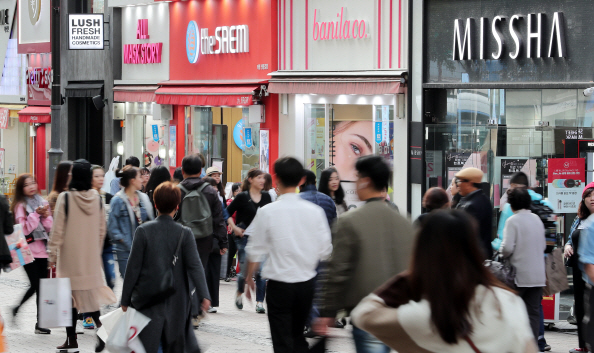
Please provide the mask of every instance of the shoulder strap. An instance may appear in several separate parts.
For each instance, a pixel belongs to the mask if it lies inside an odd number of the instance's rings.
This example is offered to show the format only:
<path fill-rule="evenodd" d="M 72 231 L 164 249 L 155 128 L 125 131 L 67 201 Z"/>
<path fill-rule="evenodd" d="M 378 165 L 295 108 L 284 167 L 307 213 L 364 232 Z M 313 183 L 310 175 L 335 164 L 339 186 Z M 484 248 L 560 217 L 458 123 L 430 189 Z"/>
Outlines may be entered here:
<path fill-rule="evenodd" d="M 470 346 L 473 350 L 476 353 L 481 353 L 481 352 L 476 346 L 472 340 L 471 340 L 469 336 L 466 336 L 465 339 Z"/>
<path fill-rule="evenodd" d="M 186 188 L 180 183 L 179 185 L 178 183 L 178 187 L 186 194 L 190 193 L 188 192 L 190 191 Z"/>
<path fill-rule="evenodd" d="M 197 190 L 197 191 L 202 192 L 206 187 L 210 185 L 211 184 L 209 184 L 205 182 L 205 183 L 202 184 Z"/>
<path fill-rule="evenodd" d="M 175 253 L 174 252 L 173 261 L 173 266 L 175 266 L 178 258 L 179 256 L 179 252 L 182 244 L 183 238 L 183 234 L 184 230 L 182 226 L 181 231 L 180 238 L 179 238 Z"/>
<path fill-rule="evenodd" d="M 68 216 L 69 204 L 68 198 L 69 194 L 66 190 L 64 197 L 64 206 L 65 218 L 66 220 Z"/>

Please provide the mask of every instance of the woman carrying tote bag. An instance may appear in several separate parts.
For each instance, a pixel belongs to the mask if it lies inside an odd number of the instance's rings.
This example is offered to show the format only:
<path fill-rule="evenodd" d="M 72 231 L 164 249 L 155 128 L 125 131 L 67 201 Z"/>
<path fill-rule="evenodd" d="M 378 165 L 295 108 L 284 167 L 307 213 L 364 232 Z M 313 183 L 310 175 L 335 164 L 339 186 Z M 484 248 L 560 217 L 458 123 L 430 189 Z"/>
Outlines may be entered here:
<path fill-rule="evenodd" d="M 155 206 L 159 213 L 155 221 L 143 223 L 136 229 L 126 270 L 122 292 L 121 305 L 124 312 L 131 306 L 152 320 L 140 333 L 139 337 L 147 353 L 157 353 L 161 343 L 164 352 L 177 352 L 196 353 L 200 352 L 191 322 L 191 289 L 188 278 L 197 286 L 195 294 L 201 302 L 202 310 L 207 311 L 210 305 L 210 298 L 203 267 L 199 257 L 194 238 L 190 229 L 175 222 L 173 218 L 181 201 L 181 190 L 170 182 L 164 182 L 156 188 L 153 194 Z M 168 284 L 158 282 L 154 279 L 168 277 L 170 272 L 173 280 Z M 155 289 L 155 285 L 169 293 Z"/>

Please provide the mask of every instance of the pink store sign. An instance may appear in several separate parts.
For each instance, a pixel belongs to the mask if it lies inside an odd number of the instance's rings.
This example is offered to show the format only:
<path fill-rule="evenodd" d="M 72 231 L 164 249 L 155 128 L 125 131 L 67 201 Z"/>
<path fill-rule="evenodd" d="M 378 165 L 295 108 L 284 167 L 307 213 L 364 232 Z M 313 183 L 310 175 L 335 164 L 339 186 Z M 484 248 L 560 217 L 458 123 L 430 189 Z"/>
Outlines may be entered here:
<path fill-rule="evenodd" d="M 336 16 L 336 21 L 320 21 L 320 15 L 321 11 L 317 9 L 314 9 L 314 19 L 312 31 L 314 41 L 320 40 L 341 39 L 357 39 L 368 38 L 369 33 L 366 32 L 366 28 L 369 24 L 365 20 L 351 19 L 347 19 L 345 12 L 346 8 L 342 6 Z"/>
<path fill-rule="evenodd" d="M 163 43 L 143 43 L 139 44 L 124 44 L 124 64 L 144 64 L 161 63 L 162 51 Z M 139 19 L 137 23 L 136 38 L 142 40 L 146 40 L 150 38 L 148 31 L 148 19 Z"/>

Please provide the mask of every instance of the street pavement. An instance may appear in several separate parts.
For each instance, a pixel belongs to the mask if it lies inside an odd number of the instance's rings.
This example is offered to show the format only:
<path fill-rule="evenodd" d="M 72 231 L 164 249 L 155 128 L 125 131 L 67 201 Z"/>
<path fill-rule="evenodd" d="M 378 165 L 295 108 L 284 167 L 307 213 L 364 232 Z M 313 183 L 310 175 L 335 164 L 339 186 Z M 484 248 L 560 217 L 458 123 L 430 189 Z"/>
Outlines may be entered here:
<path fill-rule="evenodd" d="M 221 281 L 220 296 L 221 305 L 217 313 L 208 315 L 201 323 L 199 329 L 195 331 L 199 342 L 204 352 L 240 352 L 244 353 L 261 352 L 272 352 L 269 326 L 266 315 L 255 313 L 255 303 L 250 303 L 244 300 L 244 310 L 235 309 L 234 300 L 236 281 L 228 282 Z M 0 276 L 0 303 L 2 316 L 6 322 L 5 334 L 9 352 L 13 353 L 48 352 L 55 352 L 55 347 L 63 343 L 65 339 L 65 329 L 52 329 L 52 335 L 34 335 L 35 317 L 35 296 L 20 309 L 15 324 L 10 313 L 12 308 L 23 295 L 28 286 L 28 279 L 22 267 L 7 274 L 3 272 Z M 562 321 L 551 331 L 547 331 L 545 336 L 554 353 L 564 353 L 577 346 L 577 337 L 574 326 Z M 328 352 L 354 353 L 355 349 L 350 334 L 350 325 L 343 329 L 332 329 L 332 338 L 329 342 Z M 85 330 L 85 334 L 78 336 L 80 353 L 93 352 L 96 340 L 95 330 Z M 115 291 L 119 297 L 122 281 L 118 278 Z"/>

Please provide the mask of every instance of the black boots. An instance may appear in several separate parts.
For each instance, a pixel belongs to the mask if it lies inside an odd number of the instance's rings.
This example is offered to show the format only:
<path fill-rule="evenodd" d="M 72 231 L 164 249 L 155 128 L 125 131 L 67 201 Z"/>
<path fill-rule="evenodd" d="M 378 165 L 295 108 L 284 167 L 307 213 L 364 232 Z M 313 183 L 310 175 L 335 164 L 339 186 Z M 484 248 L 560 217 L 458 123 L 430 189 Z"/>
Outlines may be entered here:
<path fill-rule="evenodd" d="M 56 352 L 59 353 L 75 353 L 79 352 L 78 347 L 77 339 L 77 335 L 75 334 L 73 335 L 68 335 L 66 340 L 64 344 L 60 346 L 56 347 Z"/>

